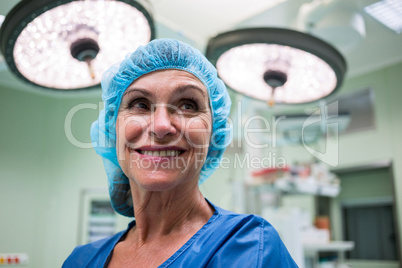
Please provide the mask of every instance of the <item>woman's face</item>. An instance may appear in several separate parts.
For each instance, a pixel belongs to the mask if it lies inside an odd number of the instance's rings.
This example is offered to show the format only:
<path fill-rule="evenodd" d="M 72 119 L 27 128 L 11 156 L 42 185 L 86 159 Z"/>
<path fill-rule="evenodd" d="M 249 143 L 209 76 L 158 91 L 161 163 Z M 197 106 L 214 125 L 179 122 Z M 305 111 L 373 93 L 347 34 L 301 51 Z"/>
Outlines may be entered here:
<path fill-rule="evenodd" d="M 123 171 L 130 180 L 143 189 L 151 191 L 160 191 L 169 190 L 179 185 L 197 185 L 199 175 L 207 154 L 211 136 L 212 122 L 207 89 L 196 77 L 187 72 L 179 70 L 161 70 L 144 75 L 131 84 L 124 93 L 120 107 L 116 124 L 117 144 L 117 153 L 120 165 Z"/>

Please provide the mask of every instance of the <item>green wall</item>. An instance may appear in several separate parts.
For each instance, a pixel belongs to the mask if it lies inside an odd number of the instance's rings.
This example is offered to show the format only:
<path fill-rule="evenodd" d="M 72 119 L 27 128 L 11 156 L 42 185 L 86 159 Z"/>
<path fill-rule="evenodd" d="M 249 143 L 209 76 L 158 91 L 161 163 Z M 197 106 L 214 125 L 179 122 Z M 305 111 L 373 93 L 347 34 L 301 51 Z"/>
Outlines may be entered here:
<path fill-rule="evenodd" d="M 341 136 L 339 146 L 340 167 L 356 166 L 374 163 L 386 160 L 392 161 L 392 169 L 394 180 L 394 187 L 399 235 L 399 239 L 402 243 L 402 140 L 400 139 L 402 128 L 402 105 L 399 103 L 402 98 L 402 63 L 357 77 L 347 80 L 344 87 L 344 91 L 349 91 L 370 86 L 374 89 L 375 95 L 375 103 L 376 129 L 363 132 Z M 360 187 L 361 194 L 365 191 L 366 183 Z M 383 193 L 392 189 L 385 189 L 383 186 Z M 378 186 L 377 193 L 382 189 Z M 402 255 L 402 250 L 399 254 Z"/>
<path fill-rule="evenodd" d="M 3 125 L 0 131 L 1 138 L 0 143 L 0 212 L 0 252 L 4 253 L 23 252 L 28 253 L 30 260 L 30 267 L 60 267 L 63 260 L 76 244 L 77 238 L 79 199 L 79 194 L 82 188 L 91 187 L 106 187 L 106 181 L 101 161 L 91 149 L 81 149 L 71 145 L 66 137 L 64 129 L 64 122 L 67 112 L 76 105 L 85 102 L 91 102 L 98 105 L 99 97 L 89 98 L 64 99 L 56 97 L 46 97 L 39 95 L 11 89 L 0 88 L 0 121 Z M 73 120 L 73 131 L 77 138 L 88 138 L 90 122 L 96 118 L 97 111 L 87 109 L 77 113 Z"/>

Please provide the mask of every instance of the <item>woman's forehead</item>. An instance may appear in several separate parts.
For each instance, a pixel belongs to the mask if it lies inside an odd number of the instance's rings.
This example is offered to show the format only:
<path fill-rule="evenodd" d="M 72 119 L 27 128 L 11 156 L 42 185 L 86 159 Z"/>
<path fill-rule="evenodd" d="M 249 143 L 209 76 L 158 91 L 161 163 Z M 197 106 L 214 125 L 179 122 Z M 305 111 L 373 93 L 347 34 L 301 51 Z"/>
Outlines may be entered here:
<path fill-rule="evenodd" d="M 196 85 L 200 88 L 206 93 L 208 93 L 205 86 L 196 76 L 189 72 L 183 70 L 173 69 L 166 69 L 162 70 L 159 70 L 148 73 L 135 80 L 127 89 L 134 87 L 132 86 L 150 85 L 169 82 L 168 83 L 173 86 L 177 85 L 177 86 L 185 84 L 192 84 Z"/>

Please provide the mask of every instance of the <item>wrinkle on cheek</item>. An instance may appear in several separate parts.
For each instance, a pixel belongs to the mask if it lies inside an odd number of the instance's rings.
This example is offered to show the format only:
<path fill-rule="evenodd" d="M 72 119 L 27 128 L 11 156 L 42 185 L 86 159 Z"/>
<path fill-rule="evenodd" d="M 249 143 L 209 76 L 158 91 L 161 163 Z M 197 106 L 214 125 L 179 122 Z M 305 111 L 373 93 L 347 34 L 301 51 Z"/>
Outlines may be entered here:
<path fill-rule="evenodd" d="M 212 123 L 211 116 L 206 114 L 198 117 L 191 118 L 186 122 L 187 126 L 186 127 L 187 131 L 186 134 L 186 138 L 190 144 L 192 146 L 196 148 L 208 148 L 210 143 L 212 128 Z"/>
<path fill-rule="evenodd" d="M 145 116 L 135 116 L 128 114 L 119 115 L 116 125 L 116 128 L 120 150 L 126 146 L 129 146 L 134 143 L 138 142 L 144 135 L 142 135 L 145 130 L 149 124 L 149 119 Z"/>

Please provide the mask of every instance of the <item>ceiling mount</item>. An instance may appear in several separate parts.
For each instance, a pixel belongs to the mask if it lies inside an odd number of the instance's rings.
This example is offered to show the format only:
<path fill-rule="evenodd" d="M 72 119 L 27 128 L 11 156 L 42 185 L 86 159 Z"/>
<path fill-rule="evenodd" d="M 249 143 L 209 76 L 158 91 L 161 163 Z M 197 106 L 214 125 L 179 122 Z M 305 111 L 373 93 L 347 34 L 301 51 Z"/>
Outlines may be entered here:
<path fill-rule="evenodd" d="M 72 43 L 70 49 L 71 55 L 76 59 L 80 61 L 84 61 L 91 60 L 95 59 L 100 49 L 98 43 L 94 40 L 90 38 L 81 38 Z"/>
<path fill-rule="evenodd" d="M 287 79 L 287 74 L 281 71 L 274 70 L 270 69 L 269 69 L 264 73 L 263 78 L 266 83 L 273 88 L 279 87 L 284 85 L 286 83 Z"/>
<path fill-rule="evenodd" d="M 0 31 L 0 47 L 10 70 L 21 79 L 42 88 L 61 90 L 72 90 L 85 89 L 99 86 L 102 74 L 108 67 L 122 59 L 128 53 L 134 50 L 140 45 L 144 45 L 155 37 L 155 33 L 153 19 L 145 7 L 146 3 L 139 0 L 122 0 L 110 1 L 92 0 L 88 1 L 58 0 L 23 0 L 12 9 L 6 17 Z"/>
<path fill-rule="evenodd" d="M 247 96 L 265 101 L 289 104 L 312 102 L 325 97 L 334 92 L 341 84 L 346 71 L 346 63 L 342 55 L 334 48 L 322 40 L 307 34 L 293 30 L 277 28 L 252 28 L 232 31 L 220 34 L 209 40 L 207 48 L 206 55 L 217 68 L 219 76 L 230 88 Z"/>

